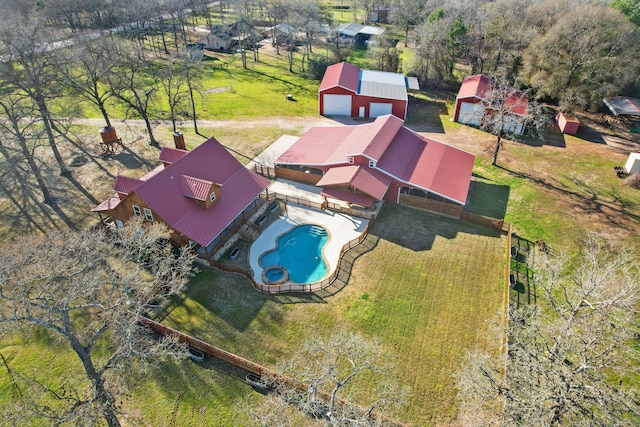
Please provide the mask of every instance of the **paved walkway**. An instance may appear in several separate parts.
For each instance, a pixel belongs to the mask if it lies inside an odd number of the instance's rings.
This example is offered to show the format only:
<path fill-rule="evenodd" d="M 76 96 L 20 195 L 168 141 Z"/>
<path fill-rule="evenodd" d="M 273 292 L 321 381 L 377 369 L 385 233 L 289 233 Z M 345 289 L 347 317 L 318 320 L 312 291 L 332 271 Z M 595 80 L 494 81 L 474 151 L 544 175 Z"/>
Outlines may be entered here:
<path fill-rule="evenodd" d="M 284 215 L 275 221 L 261 233 L 251 246 L 249 252 L 249 262 L 256 282 L 262 283 L 262 275 L 263 269 L 258 260 L 262 254 L 274 248 L 278 237 L 296 226 L 306 224 L 314 224 L 321 225 L 329 231 L 329 239 L 323 251 L 324 258 L 328 265 L 328 274 L 332 274 L 338 266 L 340 252 L 343 246 L 350 241 L 355 239 L 363 233 L 368 224 L 368 220 L 330 211 L 321 211 L 292 204 L 288 204 Z"/>

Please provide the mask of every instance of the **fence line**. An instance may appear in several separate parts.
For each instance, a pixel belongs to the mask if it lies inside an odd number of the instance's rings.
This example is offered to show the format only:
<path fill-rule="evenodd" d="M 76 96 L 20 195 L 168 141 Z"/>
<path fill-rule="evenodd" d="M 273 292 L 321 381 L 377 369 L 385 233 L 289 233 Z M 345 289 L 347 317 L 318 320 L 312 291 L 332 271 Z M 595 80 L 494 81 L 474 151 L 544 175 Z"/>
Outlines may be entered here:
<path fill-rule="evenodd" d="M 282 375 L 257 363 L 212 345 L 209 343 L 162 324 L 142 315 L 137 315 L 138 322 L 165 336 L 171 336 L 186 344 L 190 347 L 197 349 L 212 357 L 216 358 L 246 371 L 260 376 L 271 381 L 271 385 L 281 385 L 295 390 L 299 392 L 304 393 L 309 390 L 309 386 L 290 377 Z M 370 413 L 372 418 L 384 421 L 388 425 L 401 426 L 405 425 L 374 411 Z M 318 396 L 327 402 L 331 400 L 331 395 L 325 392 L 317 391 Z M 338 398 L 336 403 L 340 406 L 344 406 L 346 403 L 343 399 Z"/>
<path fill-rule="evenodd" d="M 358 237 L 346 243 L 341 249 L 339 254 L 338 263 L 333 273 L 322 281 L 309 284 L 302 284 L 287 282 L 280 284 L 268 284 L 260 283 L 255 281 L 251 272 L 241 267 L 222 263 L 213 260 L 209 260 L 211 265 L 224 271 L 237 273 L 242 275 L 248 279 L 254 288 L 261 292 L 271 294 L 290 292 L 317 292 L 331 285 L 338 275 L 342 265 L 344 253 L 361 243 L 367 236 L 371 223 L 368 223 L 362 234 Z"/>

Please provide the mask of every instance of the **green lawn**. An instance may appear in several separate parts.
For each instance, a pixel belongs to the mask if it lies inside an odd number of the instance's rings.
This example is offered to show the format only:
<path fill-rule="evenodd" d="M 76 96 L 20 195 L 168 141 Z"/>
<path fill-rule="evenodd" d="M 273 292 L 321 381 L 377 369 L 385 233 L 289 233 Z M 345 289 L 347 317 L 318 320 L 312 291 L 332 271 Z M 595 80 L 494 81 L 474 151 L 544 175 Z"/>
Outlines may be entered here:
<path fill-rule="evenodd" d="M 498 338 L 484 336 L 484 323 L 500 311 L 504 286 L 505 239 L 490 230 L 396 206 L 387 206 L 375 223 L 365 246 L 373 248 L 356 259 L 348 285 L 337 294 L 319 299 L 304 295 L 266 296 L 253 291 L 248 282 L 237 276 L 208 271 L 202 272 L 193 282 L 183 301 L 171 309 L 164 323 L 267 366 L 271 367 L 294 352 L 298 343 L 315 334 L 325 335 L 345 326 L 367 336 L 381 338 L 390 358 L 396 360 L 401 383 L 412 390 L 410 402 L 403 413 L 393 414 L 397 419 L 423 425 L 453 421 L 456 415 L 455 394 L 451 375 L 456 371 L 466 351 L 481 345 L 496 352 Z"/>

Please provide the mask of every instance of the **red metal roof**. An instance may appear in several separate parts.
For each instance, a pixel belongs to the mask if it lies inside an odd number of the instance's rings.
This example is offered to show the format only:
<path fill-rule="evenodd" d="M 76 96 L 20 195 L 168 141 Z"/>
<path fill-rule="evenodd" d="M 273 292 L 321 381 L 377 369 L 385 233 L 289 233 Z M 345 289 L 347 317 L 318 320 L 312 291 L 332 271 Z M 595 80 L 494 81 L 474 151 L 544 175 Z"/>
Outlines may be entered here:
<path fill-rule="evenodd" d="M 116 195 L 114 195 L 91 210 L 93 211 L 91 212 L 104 212 L 109 211 L 116 208 L 122 200 Z"/>
<path fill-rule="evenodd" d="M 330 188 L 324 188 L 320 195 L 348 202 L 362 206 L 368 207 L 372 207 L 377 199 L 372 198 L 365 194 L 361 193 L 356 193 L 344 190 L 328 187 Z"/>
<path fill-rule="evenodd" d="M 135 193 L 165 222 L 173 229 L 201 245 L 206 246 L 222 232 L 244 209 L 249 206 L 271 182 L 267 179 L 242 166 L 215 138 L 211 138 L 170 165 L 158 171 L 145 182 L 136 188 Z M 182 179 L 183 175 L 222 185 L 216 202 L 209 210 L 199 206 L 183 194 Z"/>
<path fill-rule="evenodd" d="M 377 165 L 379 169 L 406 183 L 432 192 L 461 204 L 465 204 L 467 198 L 475 156 L 472 154 L 440 142 L 423 137 L 404 127 L 396 135 L 393 143 Z"/>
<path fill-rule="evenodd" d="M 475 156 L 469 153 L 443 143 L 422 137 L 402 125 L 402 120 L 392 116 L 383 116 L 377 118 L 373 123 L 351 126 L 313 128 L 304 135 L 279 158 L 276 163 L 316 166 L 348 166 L 348 156 L 364 156 L 377 161 L 374 173 L 383 173 L 389 178 L 394 178 L 411 186 L 433 192 L 461 204 L 465 205 Z M 334 177 L 327 172 L 325 176 L 329 175 L 326 182 L 341 183 L 353 169 L 345 169 Z M 373 190 L 373 184 L 357 183 L 363 186 L 363 191 L 373 196 L 379 194 L 379 190 Z M 348 182 L 355 186 L 353 175 Z"/>
<path fill-rule="evenodd" d="M 199 200 L 204 201 L 208 198 L 211 187 L 213 184 L 213 182 L 185 175 L 180 177 L 182 191 L 184 196 Z"/>
<path fill-rule="evenodd" d="M 349 184 L 361 191 L 377 199 L 382 199 L 386 193 L 391 183 L 389 178 L 373 169 L 354 165 L 335 167 L 328 170 L 322 178 L 318 182 L 315 186 L 324 187 Z"/>
<path fill-rule="evenodd" d="M 177 160 L 183 156 L 188 153 L 188 151 L 170 147 L 163 147 L 160 154 L 159 160 L 165 163 L 169 163 L 169 164 L 173 163 Z"/>
<path fill-rule="evenodd" d="M 457 99 L 471 98 L 486 99 L 487 95 L 495 88 L 495 81 L 487 76 L 481 74 L 465 77 L 457 95 Z M 521 115 L 526 115 L 528 108 L 528 97 L 524 92 L 518 91 L 513 91 L 506 96 L 505 105 L 509 108 L 509 112 Z"/>
<path fill-rule="evenodd" d="M 118 175 L 115 180 L 113 187 L 113 190 L 119 193 L 127 195 L 137 188 L 141 184 L 145 181 L 143 180 L 137 179 L 120 175 Z"/>
<path fill-rule="evenodd" d="M 360 72 L 360 68 L 346 62 L 340 62 L 340 63 L 329 66 L 326 70 L 320 85 L 319 91 L 338 86 L 345 88 L 354 92 L 355 94 L 358 90 Z"/>

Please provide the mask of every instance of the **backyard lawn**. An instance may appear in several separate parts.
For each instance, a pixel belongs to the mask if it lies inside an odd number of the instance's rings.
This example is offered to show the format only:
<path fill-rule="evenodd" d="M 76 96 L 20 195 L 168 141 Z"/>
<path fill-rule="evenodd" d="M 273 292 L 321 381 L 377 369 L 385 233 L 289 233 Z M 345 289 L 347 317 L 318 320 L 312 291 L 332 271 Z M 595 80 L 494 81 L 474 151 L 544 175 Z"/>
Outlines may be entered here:
<path fill-rule="evenodd" d="M 267 296 L 254 291 L 248 282 L 237 276 L 204 271 L 194 280 L 183 300 L 169 311 L 164 323 L 269 367 L 292 354 L 299 343 L 311 336 L 326 335 L 345 326 L 366 336 L 380 338 L 390 358 L 397 361 L 397 373 L 402 384 L 411 390 L 410 400 L 404 412 L 392 415 L 400 421 L 421 425 L 453 421 L 456 415 L 455 392 L 451 375 L 457 370 L 466 351 L 480 346 L 497 352 L 500 337 L 485 336 L 485 322 L 498 315 L 502 307 L 504 287 L 505 239 L 494 231 L 396 206 L 386 206 L 376 221 L 366 242 L 347 258 L 371 248 L 356 258 L 348 285 L 331 296 L 331 290 L 322 296 L 295 295 Z"/>

